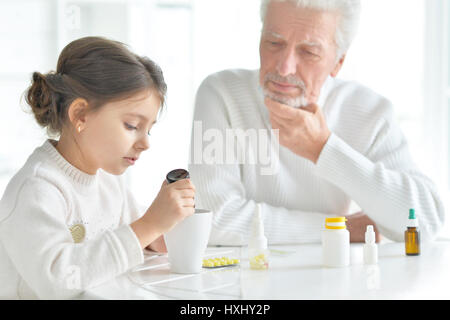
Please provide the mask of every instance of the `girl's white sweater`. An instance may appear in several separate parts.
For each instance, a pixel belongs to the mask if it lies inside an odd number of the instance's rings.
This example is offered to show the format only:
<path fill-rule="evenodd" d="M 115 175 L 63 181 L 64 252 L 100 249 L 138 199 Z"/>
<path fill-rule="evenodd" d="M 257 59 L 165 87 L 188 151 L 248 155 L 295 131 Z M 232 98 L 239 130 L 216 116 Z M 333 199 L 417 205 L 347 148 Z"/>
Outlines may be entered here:
<path fill-rule="evenodd" d="M 139 241 L 129 225 L 143 213 L 125 187 L 121 177 L 112 175 L 100 170 L 94 175 L 89 175 L 77 169 L 64 159 L 55 148 L 52 140 L 48 140 L 33 152 L 25 164 L 13 178 L 8 185 L 0 203 L 0 299 L 34 298 L 49 299 L 59 299 L 72 298 L 83 291 L 117 276 L 142 263 L 143 255 Z M 75 230 L 72 235 L 70 229 Z"/>

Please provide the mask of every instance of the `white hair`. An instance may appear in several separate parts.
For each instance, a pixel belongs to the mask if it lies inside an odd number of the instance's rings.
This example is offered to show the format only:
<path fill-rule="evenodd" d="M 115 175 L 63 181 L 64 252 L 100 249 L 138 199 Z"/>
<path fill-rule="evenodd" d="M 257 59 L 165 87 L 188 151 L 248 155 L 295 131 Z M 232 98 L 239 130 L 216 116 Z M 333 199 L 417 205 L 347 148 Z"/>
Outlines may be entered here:
<path fill-rule="evenodd" d="M 261 0 L 261 19 L 264 25 L 265 18 L 267 13 L 268 6 L 271 1 L 286 2 L 290 2 L 294 4 L 298 7 L 312 9 L 322 11 L 333 11 L 339 13 L 339 18 L 335 36 L 335 40 L 337 48 L 337 60 L 339 60 L 343 54 L 347 52 L 354 38 L 355 38 L 359 23 L 361 7 L 360 0 Z"/>

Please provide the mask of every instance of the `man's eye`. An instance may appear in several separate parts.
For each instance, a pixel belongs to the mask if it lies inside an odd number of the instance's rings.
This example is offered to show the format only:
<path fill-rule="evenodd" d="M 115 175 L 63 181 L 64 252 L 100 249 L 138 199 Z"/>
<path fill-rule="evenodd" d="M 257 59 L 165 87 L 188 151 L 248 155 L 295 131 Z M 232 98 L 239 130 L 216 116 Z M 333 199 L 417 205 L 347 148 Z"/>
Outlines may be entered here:
<path fill-rule="evenodd" d="M 135 127 L 127 123 L 124 123 L 126 128 L 129 130 L 137 130 L 137 127 Z"/>
<path fill-rule="evenodd" d="M 303 50 L 303 53 L 309 56 L 314 57 L 318 57 L 318 55 L 312 52 L 307 50 Z"/>

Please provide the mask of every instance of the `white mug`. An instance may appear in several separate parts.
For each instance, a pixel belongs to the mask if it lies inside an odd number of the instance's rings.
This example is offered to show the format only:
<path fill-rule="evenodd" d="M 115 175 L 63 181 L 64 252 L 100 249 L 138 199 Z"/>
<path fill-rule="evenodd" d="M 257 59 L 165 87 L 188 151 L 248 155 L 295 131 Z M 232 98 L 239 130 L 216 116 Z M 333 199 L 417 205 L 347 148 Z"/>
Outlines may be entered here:
<path fill-rule="evenodd" d="M 203 258 L 208 242 L 211 229 L 212 217 L 212 212 L 209 210 L 199 209 L 195 209 L 195 213 L 181 221 L 168 232 L 164 234 L 164 238 L 168 252 L 168 256 L 170 265 L 170 270 L 175 273 L 189 274 L 190 273 L 198 273 L 201 271 Z"/>

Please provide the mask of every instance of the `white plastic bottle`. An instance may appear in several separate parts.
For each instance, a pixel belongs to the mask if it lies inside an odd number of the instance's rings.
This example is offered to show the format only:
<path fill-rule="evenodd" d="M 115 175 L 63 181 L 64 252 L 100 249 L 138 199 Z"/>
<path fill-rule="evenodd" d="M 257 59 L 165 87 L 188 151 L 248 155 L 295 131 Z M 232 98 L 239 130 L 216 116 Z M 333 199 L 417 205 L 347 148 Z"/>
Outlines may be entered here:
<path fill-rule="evenodd" d="M 264 227 L 263 222 L 261 216 L 261 209 L 260 204 L 257 204 L 253 217 L 248 247 L 248 254 L 250 266 L 250 269 L 263 270 L 268 269 L 269 265 L 269 256 L 268 243 L 267 239 L 264 235 Z"/>
<path fill-rule="evenodd" d="M 322 245 L 323 265 L 326 267 L 344 267 L 349 265 L 350 259 L 350 236 L 345 223 L 348 220 L 344 217 L 335 217 L 333 218 L 326 218 L 325 225 L 325 229 L 322 233 Z"/>
<path fill-rule="evenodd" d="M 366 230 L 365 237 L 365 243 L 363 247 L 364 263 L 370 265 L 377 264 L 378 260 L 378 249 L 377 245 L 375 241 L 375 234 L 374 229 L 372 225 L 368 225 Z"/>

